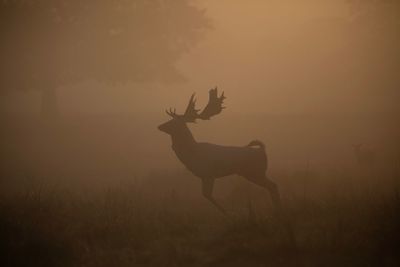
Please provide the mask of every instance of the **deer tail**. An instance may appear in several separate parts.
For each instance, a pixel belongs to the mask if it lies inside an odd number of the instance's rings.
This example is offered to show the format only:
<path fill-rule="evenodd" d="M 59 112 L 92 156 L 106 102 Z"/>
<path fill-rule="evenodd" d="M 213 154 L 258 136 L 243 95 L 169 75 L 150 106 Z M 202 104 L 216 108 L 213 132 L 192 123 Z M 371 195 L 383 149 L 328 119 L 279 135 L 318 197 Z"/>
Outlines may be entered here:
<path fill-rule="evenodd" d="M 250 142 L 247 146 L 248 147 L 258 146 L 259 147 L 264 150 L 265 150 L 265 144 L 262 142 L 258 140 L 254 140 Z"/>

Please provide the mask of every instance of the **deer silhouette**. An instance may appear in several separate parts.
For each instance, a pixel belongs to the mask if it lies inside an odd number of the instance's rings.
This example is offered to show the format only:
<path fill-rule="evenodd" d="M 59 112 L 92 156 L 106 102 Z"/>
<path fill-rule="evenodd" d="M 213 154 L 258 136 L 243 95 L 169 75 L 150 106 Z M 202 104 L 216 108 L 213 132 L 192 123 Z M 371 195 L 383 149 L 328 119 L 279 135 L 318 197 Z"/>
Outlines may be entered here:
<path fill-rule="evenodd" d="M 212 194 L 214 185 L 214 181 L 218 178 L 235 174 L 243 177 L 255 184 L 269 191 L 275 208 L 280 207 L 280 198 L 277 185 L 266 176 L 267 165 L 267 158 L 264 144 L 257 140 L 251 141 L 248 145 L 239 147 L 235 146 L 225 146 L 196 141 L 186 123 L 195 123 L 197 119 L 204 120 L 208 120 L 212 117 L 220 113 L 225 107 L 222 106 L 225 97 L 223 92 L 219 97 L 217 88 L 215 88 L 209 91 L 209 101 L 206 107 L 199 113 L 195 106 L 195 94 L 192 95 L 187 106 L 185 113 L 182 115 L 177 114 L 175 109 L 170 108 L 166 112 L 172 119 L 167 122 L 160 125 L 157 129 L 170 135 L 172 140 L 172 148 L 178 158 L 186 167 L 190 171 L 202 180 L 202 194 L 220 211 L 226 215 L 224 208 L 215 201 Z"/>

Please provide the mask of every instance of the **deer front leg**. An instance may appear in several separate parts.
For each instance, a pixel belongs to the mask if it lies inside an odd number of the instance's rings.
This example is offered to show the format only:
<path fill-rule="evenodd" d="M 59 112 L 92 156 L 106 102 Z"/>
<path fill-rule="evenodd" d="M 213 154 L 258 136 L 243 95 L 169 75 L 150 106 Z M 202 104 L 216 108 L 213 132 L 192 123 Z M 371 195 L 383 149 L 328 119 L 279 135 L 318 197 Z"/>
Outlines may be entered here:
<path fill-rule="evenodd" d="M 225 215 L 227 216 L 225 209 L 216 202 L 212 195 L 214 184 L 214 178 L 202 178 L 202 192 L 203 196 L 209 200 L 213 205 L 217 207 L 217 209 Z"/>

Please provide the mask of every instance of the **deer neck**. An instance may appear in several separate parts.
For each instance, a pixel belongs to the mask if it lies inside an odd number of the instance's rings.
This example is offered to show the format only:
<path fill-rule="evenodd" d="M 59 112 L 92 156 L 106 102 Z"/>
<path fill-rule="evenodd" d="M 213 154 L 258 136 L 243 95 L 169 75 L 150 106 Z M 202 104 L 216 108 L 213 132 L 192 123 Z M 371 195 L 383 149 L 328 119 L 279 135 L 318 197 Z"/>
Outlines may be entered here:
<path fill-rule="evenodd" d="M 196 142 L 192 134 L 189 129 L 185 124 L 180 130 L 171 136 L 172 138 L 172 146 L 175 151 L 179 150 L 180 151 L 190 149 L 196 144 Z"/>

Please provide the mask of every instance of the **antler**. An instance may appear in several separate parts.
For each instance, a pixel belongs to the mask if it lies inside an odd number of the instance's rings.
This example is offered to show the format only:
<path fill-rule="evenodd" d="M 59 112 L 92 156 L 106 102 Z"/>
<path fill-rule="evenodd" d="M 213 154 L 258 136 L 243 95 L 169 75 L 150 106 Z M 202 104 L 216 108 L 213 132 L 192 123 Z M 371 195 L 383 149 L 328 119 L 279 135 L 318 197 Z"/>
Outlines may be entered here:
<path fill-rule="evenodd" d="M 198 119 L 208 120 L 213 116 L 219 114 L 225 107 L 222 106 L 224 99 L 226 99 L 226 98 L 223 91 L 220 97 L 218 97 L 218 89 L 216 86 L 215 88 L 210 90 L 209 93 L 209 101 L 207 105 L 204 109 L 199 115 Z"/>
<path fill-rule="evenodd" d="M 196 101 L 194 97 L 195 97 L 195 94 L 192 94 L 185 112 L 183 115 L 177 114 L 176 113 L 176 109 L 174 108 L 175 109 L 170 108 L 169 110 L 166 110 L 166 113 L 170 116 L 174 118 L 180 118 L 187 122 L 195 122 L 195 121 L 198 117 L 199 116 L 198 113 L 199 110 L 195 109 L 195 103 Z"/>
<path fill-rule="evenodd" d="M 176 114 L 176 109 L 174 108 L 175 109 L 170 108 L 169 110 L 166 110 L 166 113 L 170 116 L 174 118 L 176 118 L 180 116 L 181 115 Z"/>
<path fill-rule="evenodd" d="M 209 120 L 213 116 L 219 114 L 225 107 L 222 106 L 223 101 L 226 97 L 224 95 L 224 91 L 219 98 L 218 95 L 217 86 L 209 91 L 209 101 L 207 105 L 204 109 L 200 114 L 198 112 L 201 110 L 196 109 L 195 106 L 196 103 L 195 94 L 192 94 L 185 112 L 183 115 L 176 114 L 176 109 L 171 109 L 165 111 L 170 116 L 174 118 L 180 118 L 187 122 L 195 122 L 196 119 Z"/>
<path fill-rule="evenodd" d="M 192 94 L 185 112 L 183 116 L 186 122 L 195 122 L 195 121 L 198 117 L 199 116 L 198 111 L 200 111 L 196 109 L 195 106 L 196 103 L 195 94 Z"/>

